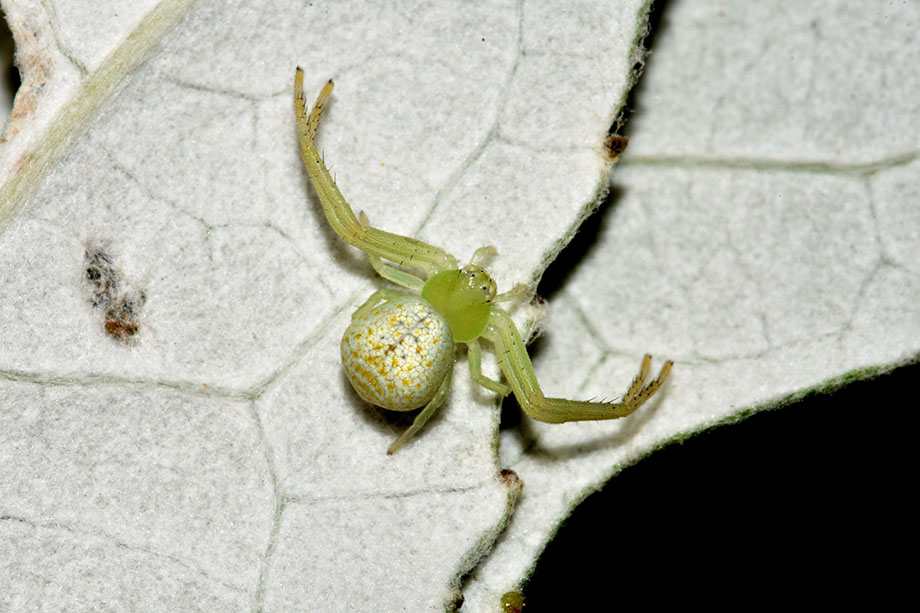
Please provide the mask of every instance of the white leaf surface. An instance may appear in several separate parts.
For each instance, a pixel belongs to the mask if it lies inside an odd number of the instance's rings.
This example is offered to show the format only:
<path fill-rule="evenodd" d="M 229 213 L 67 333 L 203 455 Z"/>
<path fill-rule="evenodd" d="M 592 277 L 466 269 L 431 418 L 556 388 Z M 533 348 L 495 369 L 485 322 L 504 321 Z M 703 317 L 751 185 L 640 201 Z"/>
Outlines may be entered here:
<path fill-rule="evenodd" d="M 520 282 L 532 285 L 605 190 L 610 167 L 601 145 L 632 84 L 637 45 L 645 24 L 646 2 L 583 3 L 548 9 L 513 2 L 406 4 L 173 1 L 120 3 L 9 1 L 2 3 L 13 32 L 23 79 L 0 152 L 0 552 L 0 608 L 188 610 L 437 610 L 458 605 L 461 578 L 485 556 L 510 514 L 521 483 L 498 462 L 498 410 L 491 395 L 473 387 L 459 368 L 450 400 L 416 440 L 391 458 L 383 453 L 405 423 L 366 407 L 351 390 L 338 363 L 338 341 L 354 307 L 380 284 L 365 259 L 328 229 L 299 161 L 290 89 L 295 65 L 305 66 L 308 99 L 332 76 L 338 85 L 319 140 L 348 200 L 386 230 L 419 236 L 465 259 L 481 245 L 495 244 L 501 253 L 491 270 L 502 288 Z M 493 594 L 481 606 L 498 606 Z"/>
<path fill-rule="evenodd" d="M 602 396 L 626 387 L 644 351 L 677 361 L 664 395 L 632 417 L 616 422 L 550 426 L 532 422 L 502 434 L 501 464 L 513 469 L 527 484 L 508 528 L 464 592 L 473 610 L 526 578 L 544 544 L 573 506 L 623 467 L 666 442 L 806 394 L 917 360 L 920 349 L 920 164 L 917 153 L 920 130 L 920 40 L 916 33 L 920 10 L 915 3 L 818 2 L 809 4 L 671 1 L 665 9 L 629 126 L 630 146 L 615 174 L 613 204 L 604 211 L 596 241 L 553 298 L 536 367 L 547 392 Z M 630 552 L 610 552 L 611 566 L 629 562 Z M 624 520 L 609 529 L 627 530 L 630 501 L 623 500 Z"/>

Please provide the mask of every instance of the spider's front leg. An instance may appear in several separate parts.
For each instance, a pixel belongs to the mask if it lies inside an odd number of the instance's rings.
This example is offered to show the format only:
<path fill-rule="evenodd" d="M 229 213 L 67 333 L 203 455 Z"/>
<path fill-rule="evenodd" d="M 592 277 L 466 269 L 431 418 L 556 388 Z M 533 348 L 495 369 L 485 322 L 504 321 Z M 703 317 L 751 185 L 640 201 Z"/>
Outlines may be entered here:
<path fill-rule="evenodd" d="M 554 423 L 589 420 L 603 420 L 624 417 L 632 413 L 657 392 L 670 372 L 673 362 L 666 362 L 656 378 L 643 387 L 650 365 L 650 356 L 645 355 L 639 374 L 635 379 L 620 403 L 579 401 L 556 398 L 546 398 L 538 382 L 530 359 L 520 334 L 507 312 L 497 307 L 492 307 L 489 323 L 484 336 L 494 343 L 503 374 L 514 393 L 523 411 L 529 416 L 539 421 Z"/>
<path fill-rule="evenodd" d="M 416 239 L 383 231 L 361 223 L 337 187 L 315 144 L 315 137 L 324 107 L 333 89 L 333 81 L 327 81 L 308 116 L 303 96 L 303 71 L 299 66 L 296 70 L 294 86 L 295 110 L 300 137 L 302 158 L 309 176 L 322 204 L 327 219 L 332 227 L 344 240 L 368 253 L 397 263 L 424 271 L 430 276 L 439 271 L 457 268 L 457 261 L 453 256 L 438 248 Z"/>

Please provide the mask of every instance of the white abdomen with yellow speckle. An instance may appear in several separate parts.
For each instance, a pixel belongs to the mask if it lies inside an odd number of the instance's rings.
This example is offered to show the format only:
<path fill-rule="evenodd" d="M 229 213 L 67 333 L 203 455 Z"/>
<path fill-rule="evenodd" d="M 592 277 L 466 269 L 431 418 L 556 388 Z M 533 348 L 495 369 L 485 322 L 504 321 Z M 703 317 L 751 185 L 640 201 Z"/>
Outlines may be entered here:
<path fill-rule="evenodd" d="M 352 321 L 344 334 L 341 345 L 341 357 L 347 375 L 357 393 L 367 402 L 391 410 L 404 411 L 422 407 L 435 395 L 454 358 L 454 345 L 448 324 L 429 302 L 417 297 L 407 297 L 382 303 L 373 308 L 369 313 Z"/>

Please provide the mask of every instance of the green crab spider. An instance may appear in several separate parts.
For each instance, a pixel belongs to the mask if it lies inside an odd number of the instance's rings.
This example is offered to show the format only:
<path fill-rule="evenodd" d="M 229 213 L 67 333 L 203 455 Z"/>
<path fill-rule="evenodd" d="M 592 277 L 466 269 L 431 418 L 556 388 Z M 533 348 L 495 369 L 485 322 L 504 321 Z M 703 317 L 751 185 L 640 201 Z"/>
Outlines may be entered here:
<path fill-rule="evenodd" d="M 644 355 L 639 371 L 620 402 L 579 401 L 545 397 L 520 334 L 508 313 L 493 303 L 509 302 L 526 294 L 526 288 L 518 286 L 506 293 L 497 293 L 496 284 L 486 272 L 474 263 L 498 253 L 493 246 L 477 249 L 469 265 L 461 268 L 453 255 L 419 240 L 373 228 L 363 213 L 356 216 L 334 182 L 315 144 L 318 125 L 334 84 L 327 81 L 308 115 L 303 95 L 303 70 L 297 67 L 294 82 L 294 105 L 300 138 L 302 159 L 330 225 L 343 240 L 366 252 L 374 269 L 382 277 L 415 293 L 411 296 L 391 289 L 378 289 L 356 310 L 340 344 L 344 370 L 356 392 L 368 403 L 390 410 L 407 411 L 423 407 L 410 427 L 389 447 L 388 454 L 394 453 L 419 431 L 443 403 L 450 387 L 455 359 L 455 344 L 466 344 L 469 369 L 473 381 L 502 397 L 513 392 L 525 414 L 537 420 L 550 423 L 621 418 L 633 413 L 660 389 L 674 362 L 666 361 L 655 379 L 644 385 L 650 369 L 651 356 Z M 493 343 L 506 384 L 492 379 L 481 372 L 481 338 Z M 424 272 L 424 279 L 384 262 Z"/>

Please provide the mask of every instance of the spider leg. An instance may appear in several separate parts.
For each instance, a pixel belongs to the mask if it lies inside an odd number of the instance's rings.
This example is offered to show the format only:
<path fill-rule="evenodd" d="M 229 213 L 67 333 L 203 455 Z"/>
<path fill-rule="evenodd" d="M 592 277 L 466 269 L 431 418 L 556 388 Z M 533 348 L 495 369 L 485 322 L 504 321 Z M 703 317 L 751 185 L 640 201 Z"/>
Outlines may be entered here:
<path fill-rule="evenodd" d="M 514 285 L 512 289 L 506 292 L 496 295 L 492 302 L 504 302 L 515 301 L 525 297 L 528 292 L 528 287 L 523 284 L 519 283 Z"/>
<path fill-rule="evenodd" d="M 399 269 L 385 263 L 381 257 L 368 253 L 367 255 L 372 266 L 380 276 L 396 284 L 413 290 L 420 293 L 425 283 L 423 279 Z M 359 221 L 366 226 L 370 226 L 367 216 L 362 210 L 359 214 Z"/>
<path fill-rule="evenodd" d="M 649 354 L 645 354 L 642 361 L 639 372 L 633 380 L 629 388 L 623 398 L 623 402 L 628 402 L 637 397 L 643 388 L 643 384 L 648 375 L 650 367 L 651 357 Z"/>
<path fill-rule="evenodd" d="M 384 300 L 392 301 L 403 297 L 399 292 L 389 289 L 379 289 L 372 294 L 352 315 L 352 322 L 370 312 L 377 304 Z"/>
<path fill-rule="evenodd" d="M 468 347 L 468 362 L 471 376 L 475 382 L 489 390 L 498 394 L 502 398 L 512 392 L 511 388 L 500 382 L 483 375 L 481 368 L 481 347 L 479 341 L 475 339 L 467 343 Z"/>
<path fill-rule="evenodd" d="M 489 262 L 498 254 L 498 250 L 493 246 L 485 246 L 476 249 L 469 261 L 470 265 L 483 265 Z"/>
<path fill-rule="evenodd" d="M 390 455 L 394 453 L 410 439 L 424 426 L 434 413 L 443 403 L 449 390 L 451 382 L 453 370 L 453 364 L 451 364 L 439 388 L 435 395 L 416 417 L 411 425 L 388 449 L 387 454 Z"/>
<path fill-rule="evenodd" d="M 368 257 L 373 268 L 380 276 L 396 284 L 420 293 L 426 281 L 409 273 L 386 264 L 381 257 L 368 253 Z"/>
<path fill-rule="evenodd" d="M 656 379 L 642 387 L 650 361 L 650 356 L 645 357 L 639 374 L 620 403 L 579 401 L 556 398 L 546 398 L 541 389 L 525 346 L 515 325 L 508 314 L 498 307 L 492 307 L 490 321 L 484 336 L 494 343 L 502 370 L 523 411 L 536 420 L 551 423 L 559 423 L 571 421 L 613 419 L 627 416 L 641 406 L 661 387 L 673 364 L 669 361 L 665 363 Z"/>
<path fill-rule="evenodd" d="M 674 362 L 669 360 L 664 363 L 657 377 L 640 390 L 629 401 L 633 403 L 638 407 L 645 403 L 662 386 L 670 371 Z M 643 360 L 643 364 L 646 372 L 648 371 L 648 363 L 652 357 L 646 353 Z"/>
<path fill-rule="evenodd" d="M 307 172 L 323 206 L 326 217 L 333 229 L 346 241 L 370 254 L 407 266 L 425 271 L 429 276 L 441 270 L 458 268 L 456 259 L 445 251 L 419 240 L 383 231 L 361 223 L 337 187 L 314 143 L 318 126 L 326 103 L 333 89 L 333 81 L 327 81 L 308 116 L 303 96 L 303 71 L 299 66 L 295 73 L 294 94 L 294 104 L 301 144 L 301 153 Z"/>

